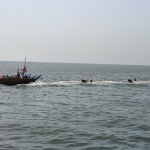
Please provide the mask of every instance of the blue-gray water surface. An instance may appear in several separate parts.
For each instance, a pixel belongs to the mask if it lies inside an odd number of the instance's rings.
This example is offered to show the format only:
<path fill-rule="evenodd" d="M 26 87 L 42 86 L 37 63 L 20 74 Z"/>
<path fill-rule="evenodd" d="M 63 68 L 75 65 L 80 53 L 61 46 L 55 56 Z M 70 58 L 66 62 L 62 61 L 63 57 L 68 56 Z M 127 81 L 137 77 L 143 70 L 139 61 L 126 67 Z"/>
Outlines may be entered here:
<path fill-rule="evenodd" d="M 33 62 L 29 64 L 27 70 L 33 74 L 38 75 L 42 74 L 42 78 L 35 83 L 24 85 L 8 86 L 0 85 L 0 149 L 3 150 L 146 150 L 150 149 L 150 76 L 150 66 L 139 66 L 86 64 L 44 63 L 37 63 Z M 23 66 L 23 62 L 4 62 L 0 61 L 0 74 L 2 75 L 6 74 L 11 75 L 16 74 L 17 68 Z M 137 78 L 137 81 L 133 83 L 128 83 L 127 79 L 131 76 Z M 80 79 L 87 79 L 92 77 L 93 81 L 92 83 L 82 83 Z"/>

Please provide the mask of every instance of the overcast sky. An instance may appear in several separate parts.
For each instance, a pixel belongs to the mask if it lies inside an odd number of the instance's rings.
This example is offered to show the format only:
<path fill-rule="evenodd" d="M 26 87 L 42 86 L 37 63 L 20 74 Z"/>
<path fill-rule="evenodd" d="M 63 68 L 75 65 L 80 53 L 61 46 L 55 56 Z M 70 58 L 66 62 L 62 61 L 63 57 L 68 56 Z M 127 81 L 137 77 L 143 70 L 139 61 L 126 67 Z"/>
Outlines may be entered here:
<path fill-rule="evenodd" d="M 27 60 L 31 60 L 41 62 L 57 62 L 80 63 L 112 64 L 125 64 L 146 65 L 150 65 L 150 0 L 0 0 L 0 61 L 24 61 L 24 57 L 26 56 Z"/>

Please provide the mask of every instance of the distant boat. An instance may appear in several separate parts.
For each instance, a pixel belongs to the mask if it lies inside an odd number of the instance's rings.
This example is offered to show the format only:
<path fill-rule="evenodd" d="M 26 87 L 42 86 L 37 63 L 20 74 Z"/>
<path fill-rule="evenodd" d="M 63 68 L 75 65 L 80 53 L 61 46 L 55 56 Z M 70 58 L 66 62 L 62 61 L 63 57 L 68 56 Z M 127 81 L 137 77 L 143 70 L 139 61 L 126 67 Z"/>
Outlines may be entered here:
<path fill-rule="evenodd" d="M 128 79 L 128 82 L 131 83 L 134 81 L 132 79 Z"/>
<path fill-rule="evenodd" d="M 131 79 L 128 79 L 129 84 L 130 83 L 134 83 L 132 82 L 137 81 L 137 79 L 135 78 Z"/>
<path fill-rule="evenodd" d="M 88 80 L 84 80 L 82 79 L 80 80 L 84 83 L 88 82 Z"/>
<path fill-rule="evenodd" d="M 19 69 L 18 67 L 17 74 L 18 75 L 10 76 L 6 75 L 2 76 L 0 76 L 0 84 L 9 85 L 25 84 L 29 84 L 29 83 L 37 81 L 42 75 L 37 76 L 35 75 L 36 76 L 31 76 L 31 74 L 27 74 L 24 72 L 28 72 L 27 71 L 26 67 L 27 69 L 26 62 L 26 57 L 25 59 L 24 68 L 20 70 L 23 71 L 21 72 L 20 73 Z"/>
<path fill-rule="evenodd" d="M 86 80 L 82 79 L 80 80 L 84 83 L 89 82 L 93 82 L 93 80 Z"/>

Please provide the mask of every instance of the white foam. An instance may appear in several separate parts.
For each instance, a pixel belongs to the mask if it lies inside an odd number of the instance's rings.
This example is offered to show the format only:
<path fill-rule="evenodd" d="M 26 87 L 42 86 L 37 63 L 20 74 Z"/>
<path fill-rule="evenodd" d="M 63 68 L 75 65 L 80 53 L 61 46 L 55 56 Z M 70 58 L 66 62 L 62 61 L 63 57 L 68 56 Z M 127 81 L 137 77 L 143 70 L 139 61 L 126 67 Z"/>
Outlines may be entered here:
<path fill-rule="evenodd" d="M 16 85 L 19 86 L 49 86 L 47 85 L 52 86 L 60 87 L 63 86 L 80 85 L 104 85 L 119 84 L 136 84 L 141 85 L 146 84 L 150 84 L 150 81 L 134 81 L 133 83 L 129 83 L 129 82 L 125 80 L 123 81 L 97 81 L 84 83 L 80 81 L 61 81 L 48 83 L 40 81 L 38 81 L 28 84 Z"/>

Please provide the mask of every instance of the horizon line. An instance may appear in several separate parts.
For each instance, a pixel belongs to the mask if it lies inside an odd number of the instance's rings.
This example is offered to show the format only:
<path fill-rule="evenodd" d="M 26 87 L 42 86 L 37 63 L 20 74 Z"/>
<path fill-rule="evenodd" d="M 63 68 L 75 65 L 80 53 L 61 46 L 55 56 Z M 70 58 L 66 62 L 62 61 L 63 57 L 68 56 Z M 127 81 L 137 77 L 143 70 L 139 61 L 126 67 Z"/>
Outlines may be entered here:
<path fill-rule="evenodd" d="M 35 63 L 33 62 L 38 63 L 58 63 L 71 64 L 83 64 L 96 65 L 121 65 L 126 66 L 124 65 L 135 66 L 150 66 L 150 65 L 142 64 L 144 65 L 140 64 L 124 64 L 110 63 L 106 64 L 108 63 L 91 63 L 77 62 L 55 62 L 41 61 L 33 61 L 32 59 L 32 63 Z M 17 60 L 19 61 L 13 60 L 9 60 L 11 61 L 5 60 L 0 60 L 0 62 L 25 62 L 23 61 Z M 31 61 L 26 61 L 29 62 Z"/>

